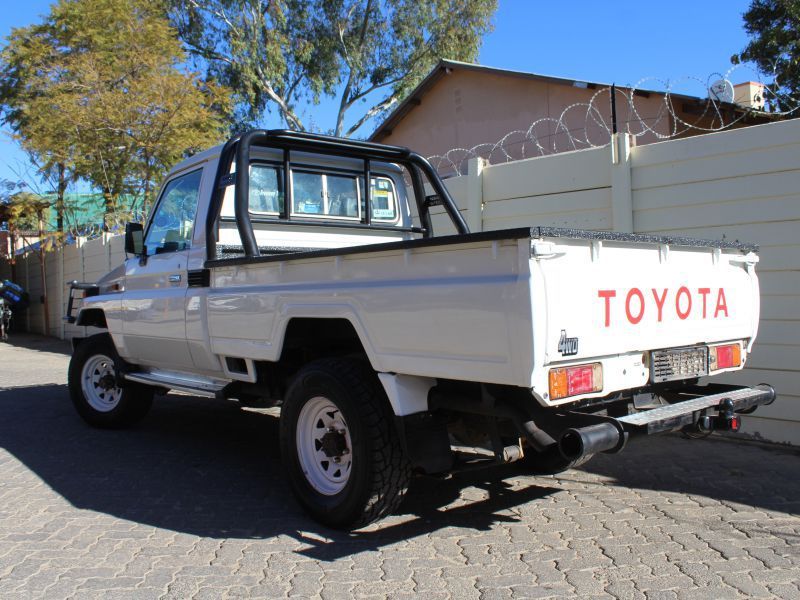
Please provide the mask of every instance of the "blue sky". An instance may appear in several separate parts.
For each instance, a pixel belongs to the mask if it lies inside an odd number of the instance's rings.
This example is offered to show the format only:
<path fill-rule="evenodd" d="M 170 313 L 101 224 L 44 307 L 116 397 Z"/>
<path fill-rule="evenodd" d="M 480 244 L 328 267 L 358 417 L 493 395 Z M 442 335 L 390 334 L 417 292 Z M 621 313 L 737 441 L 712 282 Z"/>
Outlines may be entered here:
<path fill-rule="evenodd" d="M 749 0 L 706 0 L 688 4 L 625 0 L 607 2 L 587 0 L 548 2 L 533 0 L 499 0 L 494 31 L 486 37 L 478 61 L 484 65 L 583 80 L 631 85 L 649 77 L 641 86 L 650 89 L 663 89 L 662 81 L 670 81 L 676 91 L 701 96 L 707 93 L 692 77 L 705 81 L 716 73 L 724 74 L 731 67 L 730 57 L 746 45 L 747 37 L 743 29 L 741 16 L 750 4 Z M 13 28 L 30 24 L 49 11 L 50 0 L 1 0 L 4 10 L 0 12 L 0 37 L 5 38 Z M 24 157 L 5 135 L 0 140 L 0 178 L 16 179 L 14 170 L 24 169 Z M 335 115 L 334 104 L 330 102 L 313 109 L 313 121 L 323 128 L 332 127 Z M 739 69 L 730 76 L 734 83 L 753 78 L 753 72 Z M 265 126 L 280 126 L 279 121 L 268 118 Z M 358 133 L 364 137 L 372 130 L 367 127 Z"/>

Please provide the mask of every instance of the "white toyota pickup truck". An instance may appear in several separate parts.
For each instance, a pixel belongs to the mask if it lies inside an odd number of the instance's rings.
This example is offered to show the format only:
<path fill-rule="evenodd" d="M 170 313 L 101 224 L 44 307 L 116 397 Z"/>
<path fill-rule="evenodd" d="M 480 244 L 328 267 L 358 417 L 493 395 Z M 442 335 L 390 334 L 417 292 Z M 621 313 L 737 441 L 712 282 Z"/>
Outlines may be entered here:
<path fill-rule="evenodd" d="M 205 397 L 234 399 L 246 406 L 280 406 L 280 445 L 292 490 L 308 512 L 326 525 L 354 529 L 396 509 L 415 472 L 442 473 L 517 460 L 529 473 L 557 473 L 599 454 L 620 452 L 632 437 L 682 429 L 696 433 L 739 429 L 740 415 L 776 399 L 768 384 L 751 388 L 700 382 L 703 378 L 743 368 L 756 336 L 760 311 L 756 248 L 745 244 L 538 227 L 470 233 L 449 193 L 428 161 L 408 149 L 297 132 L 256 130 L 186 160 L 169 173 L 146 225 L 128 224 L 125 242 L 127 261 L 96 283 L 73 283 L 66 320 L 103 331 L 75 342 L 68 383 L 75 409 L 91 426 L 123 427 L 145 416 L 155 393 L 177 390 Z M 434 237 L 433 207 L 449 216 L 459 234 Z"/>

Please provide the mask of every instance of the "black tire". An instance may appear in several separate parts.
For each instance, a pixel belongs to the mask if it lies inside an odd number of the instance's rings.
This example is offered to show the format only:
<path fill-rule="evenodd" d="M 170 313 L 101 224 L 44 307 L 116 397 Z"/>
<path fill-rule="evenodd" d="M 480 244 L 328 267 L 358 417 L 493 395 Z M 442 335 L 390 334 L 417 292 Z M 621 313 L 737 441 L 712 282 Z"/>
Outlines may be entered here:
<path fill-rule="evenodd" d="M 411 467 L 405 455 L 393 421 L 393 415 L 383 389 L 375 374 L 366 363 L 354 359 L 323 359 L 308 364 L 299 371 L 288 390 L 281 410 L 280 427 L 281 452 L 291 488 L 300 503 L 313 518 L 327 526 L 342 529 L 358 529 L 396 510 L 406 493 L 411 479 Z M 305 460 L 306 472 L 301 464 L 300 440 L 313 438 L 321 432 L 322 423 L 315 425 L 317 429 L 298 438 L 298 422 L 305 406 L 320 402 L 320 398 L 328 401 L 340 411 L 344 426 L 349 436 L 350 447 L 341 451 L 342 457 L 351 453 L 348 479 L 324 493 L 314 486 L 314 470 L 319 468 Z M 325 414 L 338 419 L 334 411 Z"/>
<path fill-rule="evenodd" d="M 564 457 L 559 451 L 557 445 L 543 452 L 538 453 L 531 448 L 526 448 L 523 459 L 519 463 L 521 468 L 529 474 L 540 475 L 554 475 L 579 466 L 589 461 L 595 455 L 589 454 L 578 459 L 571 460 Z"/>
<path fill-rule="evenodd" d="M 115 371 L 114 361 L 120 361 L 109 334 L 97 334 L 86 339 L 76 347 L 70 362 L 68 374 L 70 397 L 79 415 L 91 426 L 100 428 L 115 429 L 127 427 L 140 421 L 148 412 L 152 405 L 154 389 L 146 386 L 130 383 L 120 389 L 112 382 Z M 88 397 L 83 385 L 83 376 L 90 377 L 89 373 L 84 374 L 84 367 L 92 368 L 91 363 L 96 363 L 95 378 L 101 375 L 105 380 L 104 385 L 113 386 L 105 391 L 116 399 L 108 402 L 109 406 L 100 411 L 96 406 L 103 396 L 102 392 L 92 398 Z M 93 394 L 89 386 L 98 387 L 87 379 L 86 384 L 89 394 Z"/>

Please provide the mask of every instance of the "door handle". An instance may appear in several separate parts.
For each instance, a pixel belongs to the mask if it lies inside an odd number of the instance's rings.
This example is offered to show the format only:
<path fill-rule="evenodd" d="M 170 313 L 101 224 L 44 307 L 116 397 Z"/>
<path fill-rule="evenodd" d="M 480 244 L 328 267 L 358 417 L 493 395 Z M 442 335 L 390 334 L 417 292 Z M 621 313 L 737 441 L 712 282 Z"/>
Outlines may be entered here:
<path fill-rule="evenodd" d="M 173 274 L 169 276 L 169 282 L 174 283 L 179 283 L 181 280 L 181 275 L 179 274 Z"/>

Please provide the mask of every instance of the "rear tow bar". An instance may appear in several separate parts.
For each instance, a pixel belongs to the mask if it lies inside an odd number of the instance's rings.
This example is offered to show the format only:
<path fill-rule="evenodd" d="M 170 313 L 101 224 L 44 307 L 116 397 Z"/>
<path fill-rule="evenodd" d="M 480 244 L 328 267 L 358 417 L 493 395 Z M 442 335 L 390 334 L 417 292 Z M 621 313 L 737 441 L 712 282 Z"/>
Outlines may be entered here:
<path fill-rule="evenodd" d="M 641 411 L 618 418 L 602 417 L 592 424 L 566 430 L 560 436 L 558 442 L 560 452 L 566 459 L 575 460 L 589 454 L 601 452 L 620 452 L 629 436 L 647 435 L 673 431 L 692 425 L 701 431 L 723 430 L 737 432 L 741 426 L 741 413 L 751 413 L 757 406 L 771 404 L 776 398 L 775 390 L 765 383 L 754 387 L 744 387 L 713 384 L 706 387 L 690 387 L 680 395 L 690 398 L 652 409 Z M 722 390 L 708 395 L 704 392 Z M 715 409 L 717 414 L 707 414 Z"/>

